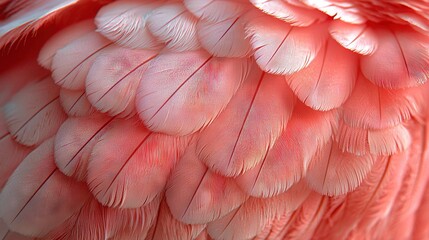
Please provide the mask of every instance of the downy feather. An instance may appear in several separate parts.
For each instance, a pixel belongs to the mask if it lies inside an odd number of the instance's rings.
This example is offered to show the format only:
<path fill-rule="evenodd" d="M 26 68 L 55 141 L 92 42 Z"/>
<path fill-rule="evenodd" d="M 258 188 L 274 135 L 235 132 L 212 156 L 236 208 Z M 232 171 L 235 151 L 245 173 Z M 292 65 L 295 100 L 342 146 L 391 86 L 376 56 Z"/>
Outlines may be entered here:
<path fill-rule="evenodd" d="M 153 131 L 161 132 L 173 135 L 186 135 L 197 131 L 211 122 L 226 106 L 246 76 L 251 64 L 250 60 L 246 59 L 238 59 L 216 58 L 202 51 L 178 53 L 169 52 L 160 55 L 153 60 L 145 73 L 137 91 L 136 106 L 141 119 L 143 120 L 147 127 Z"/>

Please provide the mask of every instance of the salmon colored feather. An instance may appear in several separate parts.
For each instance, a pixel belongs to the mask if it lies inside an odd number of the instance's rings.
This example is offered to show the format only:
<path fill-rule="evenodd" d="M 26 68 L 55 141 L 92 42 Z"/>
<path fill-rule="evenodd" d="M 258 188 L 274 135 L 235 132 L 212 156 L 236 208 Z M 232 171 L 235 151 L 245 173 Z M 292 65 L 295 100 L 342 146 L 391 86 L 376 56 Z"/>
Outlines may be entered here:
<path fill-rule="evenodd" d="M 429 87 L 429 1 L 421 0 L 148 0 L 0 0 L 0 240 L 130 240 L 289 239 L 296 240 L 325 239 L 429 239 Z"/>

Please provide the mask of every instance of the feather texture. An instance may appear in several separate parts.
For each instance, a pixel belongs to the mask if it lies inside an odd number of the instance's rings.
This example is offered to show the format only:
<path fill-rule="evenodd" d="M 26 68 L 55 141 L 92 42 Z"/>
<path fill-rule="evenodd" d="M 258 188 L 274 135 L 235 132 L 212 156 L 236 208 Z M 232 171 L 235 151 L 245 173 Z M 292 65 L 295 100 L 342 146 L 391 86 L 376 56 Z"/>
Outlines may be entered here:
<path fill-rule="evenodd" d="M 184 0 L 184 4 L 189 11 L 197 17 L 201 19 L 215 22 L 227 20 L 228 19 L 237 17 L 243 13 L 250 8 L 246 4 L 246 0 Z"/>
<path fill-rule="evenodd" d="M 68 176 L 72 176 L 81 181 L 86 179 L 88 162 L 92 148 L 114 118 L 110 118 L 98 115 L 88 118 L 70 118 L 65 121 L 58 131 L 55 137 L 55 162 L 61 172 Z"/>
<path fill-rule="evenodd" d="M 306 67 L 314 60 L 324 42 L 325 37 L 323 31 L 325 25 L 316 25 L 304 28 L 292 27 L 280 20 L 274 20 L 270 17 L 258 16 L 248 23 L 247 30 L 250 37 L 251 44 L 253 48 L 256 61 L 261 69 L 269 73 L 278 74 L 291 74 L 297 72 Z M 320 37 L 317 38 L 311 37 L 316 35 Z"/>
<path fill-rule="evenodd" d="M 200 20 L 197 24 L 197 30 L 198 38 L 203 48 L 211 54 L 218 57 L 246 57 L 251 51 L 250 41 L 246 37 L 244 26 L 245 16 L 241 15 L 234 18 L 230 18 L 222 21 L 212 22 L 204 20 Z"/>
<path fill-rule="evenodd" d="M 196 152 L 195 143 L 191 143 L 183 157 L 175 168 L 169 181 L 166 193 L 166 200 L 174 217 L 177 219 L 186 223 L 199 224 L 203 224 L 222 217 L 234 209 L 238 207 L 246 200 L 247 196 L 241 191 L 233 180 L 211 172 L 198 158 Z"/>
<path fill-rule="evenodd" d="M 417 86 L 426 83 L 429 73 L 426 67 L 429 62 L 428 41 L 426 37 L 418 33 L 405 30 L 386 30 L 378 29 L 379 44 L 377 50 L 371 55 L 361 57 L 361 71 L 370 81 L 379 86 L 393 89 Z"/>
<path fill-rule="evenodd" d="M 107 49 L 98 55 L 89 71 L 86 81 L 86 93 L 89 101 L 98 111 L 114 116 L 120 114 L 126 116 L 135 113 L 135 98 L 138 85 L 151 60 L 156 57 L 157 52 L 144 50 L 134 50 L 118 47 L 112 47 Z"/>
<path fill-rule="evenodd" d="M 26 157 L 10 178 L 0 195 L 0 215 L 10 229 L 19 233 L 31 236 L 42 237 L 55 227 L 68 219 L 74 212 L 78 211 L 88 197 L 88 193 L 83 185 L 67 178 L 56 169 L 53 156 L 53 140 L 49 139 Z M 20 188 L 20 192 L 15 190 Z"/>
<path fill-rule="evenodd" d="M 110 125 L 108 130 L 101 136 L 93 148 L 89 161 L 87 182 L 91 191 L 98 200 L 104 205 L 111 207 L 134 208 L 140 207 L 152 201 L 164 188 L 171 169 L 183 152 L 187 144 L 187 138 L 179 138 L 150 132 L 142 126 L 131 121 L 121 120 L 116 120 Z"/>
<path fill-rule="evenodd" d="M 378 38 L 374 30 L 370 27 L 365 24 L 351 24 L 337 20 L 332 22 L 329 27 L 329 31 L 331 36 L 343 47 L 350 50 L 363 55 L 368 55 L 373 54 L 376 50 L 378 46 Z"/>
<path fill-rule="evenodd" d="M 215 58 L 202 51 L 178 53 L 164 53 L 154 59 L 145 73 L 138 89 L 136 106 L 139 113 L 140 117 L 151 130 L 174 135 L 184 135 L 192 133 L 200 129 L 208 124 L 222 111 L 247 75 L 248 69 L 252 63 L 246 59 L 237 59 Z"/>
<path fill-rule="evenodd" d="M 362 182 L 372 168 L 373 162 L 372 156 L 370 155 L 357 156 L 349 153 L 343 152 L 338 148 L 337 144 L 331 141 L 319 150 L 310 164 L 306 176 L 306 181 L 310 187 L 321 194 L 330 196 L 346 194 L 356 189 Z"/>
<path fill-rule="evenodd" d="M 236 94 L 227 107 L 212 124 L 211 124 L 202 132 L 197 145 L 197 150 L 199 157 L 211 170 L 226 176 L 236 176 L 243 173 L 262 161 L 284 129 L 292 112 L 295 102 L 290 90 L 284 81 L 280 77 L 254 71 Z"/>
<path fill-rule="evenodd" d="M 309 164 L 317 150 L 323 147 L 326 142 L 330 139 L 332 134 L 336 127 L 337 114 L 333 111 L 327 112 L 319 112 L 298 104 L 285 130 L 277 140 L 272 148 L 260 163 L 237 178 L 237 182 L 249 195 L 257 197 L 270 197 L 285 192 L 295 183 L 305 176 Z"/>
<path fill-rule="evenodd" d="M 196 34 L 196 27 L 197 19 L 184 8 L 182 4 L 166 4 L 154 10 L 148 18 L 147 21 L 147 25 L 152 34 L 158 39 L 166 44 L 166 47 L 174 51 L 184 51 L 197 50 L 200 46 Z"/>
<path fill-rule="evenodd" d="M 332 40 L 328 40 L 326 44 L 322 49 L 314 60 L 304 69 L 285 78 L 291 88 L 300 100 L 314 109 L 324 111 L 339 107 L 347 100 L 353 89 L 357 76 L 357 64 L 358 60 L 357 56 L 344 49 Z M 341 58 L 340 62 L 334 60 Z"/>
<path fill-rule="evenodd" d="M 74 40 L 79 38 L 86 34 L 87 34 L 95 30 L 95 26 L 93 22 L 89 20 L 87 20 L 72 25 L 60 31 L 50 38 L 44 45 L 40 51 L 37 60 L 40 65 L 46 69 L 51 69 L 52 65 L 53 58 L 57 51 L 63 48 L 68 45 Z"/>
<path fill-rule="evenodd" d="M 61 88 L 60 93 L 60 101 L 63 108 L 63 109 L 68 116 L 73 117 L 85 117 L 95 113 L 95 110 L 88 100 L 84 90 L 70 90 L 63 88 Z"/>
<path fill-rule="evenodd" d="M 308 26 L 315 23 L 324 21 L 326 19 L 326 15 L 316 10 L 312 9 L 295 6 L 283 0 L 250 0 L 251 3 L 264 12 L 282 20 L 288 23 L 292 26 L 296 26 L 303 27 Z"/>
<path fill-rule="evenodd" d="M 40 81 L 36 81 L 31 83 L 14 95 L 12 99 L 8 103 L 3 106 L 3 115 L 6 122 L 8 130 L 11 134 L 18 142 L 27 146 L 32 146 L 37 145 L 55 134 L 62 123 L 67 118 L 59 102 L 59 88 L 55 86 L 50 78 L 45 79 Z"/>
<path fill-rule="evenodd" d="M 67 45 L 61 49 L 57 51 L 52 60 L 52 77 L 57 85 L 70 90 L 80 90 L 85 88 L 85 80 L 89 70 L 97 55 L 105 48 L 112 44 L 107 40 L 97 33 L 92 32 L 87 34 L 86 34 L 79 38 L 72 41 Z"/>
<path fill-rule="evenodd" d="M 158 49 L 163 45 L 153 36 L 147 26 L 147 20 L 152 14 L 157 7 L 161 6 L 160 1 L 156 3 L 143 3 L 135 1 L 122 1 L 120 2 L 115 2 L 107 5 L 100 9 L 95 18 L 95 22 L 97 26 L 97 30 L 108 39 L 124 47 L 144 49 Z"/>

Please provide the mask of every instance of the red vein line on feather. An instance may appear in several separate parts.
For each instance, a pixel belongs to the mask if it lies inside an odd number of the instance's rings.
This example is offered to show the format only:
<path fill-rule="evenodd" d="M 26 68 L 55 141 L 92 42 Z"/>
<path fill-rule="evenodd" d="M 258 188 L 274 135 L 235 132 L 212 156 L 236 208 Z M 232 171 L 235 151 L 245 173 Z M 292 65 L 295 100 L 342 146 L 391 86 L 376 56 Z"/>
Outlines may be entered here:
<path fill-rule="evenodd" d="M 68 111 L 68 113 L 72 111 L 72 110 L 76 105 L 82 98 L 85 94 L 85 92 L 83 92 L 72 105 L 68 110 L 67 113 Z"/>
<path fill-rule="evenodd" d="M 44 185 L 53 175 L 58 169 L 54 169 L 49 175 L 36 190 L 27 201 L 17 214 L 14 218 L 11 223 L 13 223 L 25 208 L 34 197 L 37 193 Z"/>
<path fill-rule="evenodd" d="M 96 135 L 100 132 L 110 123 L 116 118 L 114 117 L 113 117 L 110 119 L 97 130 L 79 149 L 70 160 L 65 166 L 65 167 L 69 167 L 68 166 L 75 158 L 85 147 Z"/>
<path fill-rule="evenodd" d="M 93 56 L 98 53 L 102 50 L 109 46 L 113 44 L 113 42 L 106 44 L 101 47 L 86 57 L 74 67 L 62 78 L 58 81 L 60 83 L 64 81 L 67 77 L 79 67 L 86 61 Z"/>
<path fill-rule="evenodd" d="M 152 116 L 149 120 L 149 121 L 153 119 L 159 112 L 171 99 L 191 78 L 209 62 L 213 57 L 214 56 L 210 56 L 208 59 L 193 72 L 192 73 L 190 76 L 185 79 L 183 83 L 181 83 L 177 89 L 172 93 L 158 109 Z"/>
<path fill-rule="evenodd" d="M 189 208 L 195 197 L 199 189 L 207 174 L 209 170 L 207 169 L 209 168 L 207 168 L 197 187 L 192 196 L 191 199 L 188 204 L 187 207 L 184 212 L 182 216 L 182 218 L 184 217 L 189 209 Z"/>
<path fill-rule="evenodd" d="M 155 54 L 155 55 L 144 61 L 132 69 L 126 74 L 122 77 L 113 85 L 98 99 L 96 103 L 97 103 L 103 99 L 106 95 L 122 81 L 127 77 L 137 70 L 138 69 L 153 59 L 159 55 L 157 54 Z"/>
<path fill-rule="evenodd" d="M 110 183 L 104 194 L 104 196 L 106 195 L 108 191 L 112 186 L 113 184 L 116 180 L 119 175 L 130 160 L 138 150 L 146 141 L 152 134 L 154 132 L 149 132 L 151 133 L 147 134 L 139 144 L 133 151 L 121 167 Z"/>
<path fill-rule="evenodd" d="M 392 29 L 391 31 L 395 39 L 399 49 L 401 53 L 401 56 L 407 71 L 407 75 L 410 79 L 411 76 L 409 70 L 408 62 L 407 61 L 405 57 L 403 49 L 396 34 Z"/>
<path fill-rule="evenodd" d="M 270 64 L 272 60 L 280 49 L 290 34 L 294 28 L 292 27 L 291 27 L 279 45 L 276 49 L 275 51 L 268 61 L 265 65 L 266 68 L 269 64 Z"/>
<path fill-rule="evenodd" d="M 35 113 L 26 121 L 24 122 L 18 130 L 13 133 L 13 135 L 15 135 L 23 129 L 31 120 L 47 107 L 54 102 L 59 99 L 59 96 L 56 97 L 52 100 L 46 104 Z"/>
<path fill-rule="evenodd" d="M 246 112 L 246 114 L 243 120 L 243 122 L 239 132 L 230 156 L 229 159 L 228 163 L 228 167 L 230 166 L 232 158 L 235 152 L 235 150 L 241 137 L 242 132 L 247 121 L 247 119 L 249 115 L 255 100 L 258 92 L 260 88 L 262 81 L 265 75 L 265 73 L 264 71 L 261 75 L 261 76 L 254 94 L 253 93 L 252 99 L 248 108 Z"/>

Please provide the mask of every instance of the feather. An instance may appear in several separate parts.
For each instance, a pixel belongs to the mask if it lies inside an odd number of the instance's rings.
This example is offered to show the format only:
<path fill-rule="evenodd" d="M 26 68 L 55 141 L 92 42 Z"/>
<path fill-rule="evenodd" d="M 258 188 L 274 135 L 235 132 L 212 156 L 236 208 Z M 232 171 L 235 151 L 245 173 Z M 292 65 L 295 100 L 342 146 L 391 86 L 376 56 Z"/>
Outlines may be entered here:
<path fill-rule="evenodd" d="M 85 186 L 66 177 L 57 170 L 53 158 L 53 140 L 49 139 L 27 156 L 12 175 L 0 195 L 0 215 L 11 230 L 29 236 L 41 237 L 66 220 L 82 207 L 85 201 L 89 196 Z"/>
<path fill-rule="evenodd" d="M 147 18 L 147 25 L 149 30 L 156 38 L 165 43 L 167 48 L 177 52 L 186 51 L 198 50 L 200 47 L 196 34 L 196 27 L 197 19 L 185 9 L 182 4 L 176 3 L 178 4 L 166 4 L 152 11 L 151 15 Z"/>
<path fill-rule="evenodd" d="M 379 41 L 378 49 L 371 55 L 361 56 L 361 70 L 364 76 L 377 85 L 386 88 L 392 88 L 394 89 L 418 86 L 426 82 L 429 75 L 429 71 L 426 66 L 429 64 L 429 56 L 428 37 L 408 30 L 389 30 L 377 29 Z"/>
<path fill-rule="evenodd" d="M 255 54 L 254 55 L 257 63 L 261 69 L 269 73 L 278 74 L 291 74 L 297 72 L 306 67 L 314 60 L 325 40 L 325 34 L 323 33 L 324 25 L 314 25 L 303 28 L 292 27 L 280 20 L 274 20 L 272 17 L 256 17 L 248 23 L 247 30 Z M 315 39 L 313 36 L 319 36 Z"/>
<path fill-rule="evenodd" d="M 60 14 L 69 7 L 77 3 L 79 0 L 35 0 L 31 1 L 21 0 L 14 0 L 9 7 L 13 14 L 6 19 L 0 22 L 0 48 L 18 39 L 26 36 L 40 28 L 43 24 L 51 19 L 55 16 Z M 23 4 L 26 7 L 18 7 Z M 12 9 L 14 5 L 17 9 Z"/>
<path fill-rule="evenodd" d="M 52 79 L 48 78 L 40 81 L 36 81 L 31 83 L 14 95 L 10 101 L 3 106 L 3 115 L 7 125 L 8 130 L 16 141 L 27 146 L 32 146 L 37 145 L 55 134 L 62 123 L 67 118 L 59 102 L 59 89 L 52 83 Z"/>
<path fill-rule="evenodd" d="M 70 118 L 65 121 L 58 131 L 55 137 L 55 162 L 61 172 L 68 176 L 71 176 L 80 181 L 86 180 L 88 162 L 91 152 L 91 151 L 95 144 L 107 127 L 114 119 L 98 115 L 87 118 Z"/>
<path fill-rule="evenodd" d="M 145 236 L 149 234 L 150 228 L 154 225 L 158 215 L 159 215 L 159 211 L 161 198 L 157 196 L 155 199 L 146 205 L 138 208 L 129 209 L 113 208 L 105 208 L 105 223 L 106 239 L 117 239 L 119 240 L 124 239 L 144 239 Z M 126 238 L 120 238 L 120 236 L 126 236 Z"/>
<path fill-rule="evenodd" d="M 40 68 L 35 61 L 29 60 L 31 61 L 22 61 L 15 64 L 10 68 L 0 73 L 0 106 L 2 106 L 14 96 L 18 92 L 24 87 L 28 84 L 36 79 L 41 79 L 47 77 L 50 73 Z"/>
<path fill-rule="evenodd" d="M 25 236 L 14 232 L 9 230 L 6 224 L 0 218 L 0 239 L 5 240 L 35 240 L 35 238 Z"/>
<path fill-rule="evenodd" d="M 376 50 L 378 46 L 378 38 L 374 30 L 370 27 L 365 24 L 351 24 L 337 20 L 331 23 L 329 27 L 329 32 L 333 39 L 334 39 L 343 47 L 357 53 L 364 55 L 369 55 L 373 54 Z"/>
<path fill-rule="evenodd" d="M 175 53 L 166 53 L 162 54 L 153 60 L 145 73 L 137 91 L 136 106 L 140 117 L 148 127 L 153 131 L 161 132 L 173 135 L 186 135 L 195 132 L 208 124 L 223 110 L 246 76 L 251 63 L 248 59 L 237 59 L 215 58 L 202 51 L 197 52 Z"/>
<path fill-rule="evenodd" d="M 351 127 L 343 122 L 341 121 L 339 130 L 335 138 L 341 150 L 358 155 L 365 155 L 367 152 L 375 155 L 391 155 L 405 150 L 410 145 L 411 139 L 408 130 L 401 124 L 395 126 L 390 128 L 376 129 L 367 129 Z"/>
<path fill-rule="evenodd" d="M 86 78 L 86 92 L 89 102 L 98 110 L 103 113 L 107 113 L 112 116 L 120 115 L 128 116 L 135 112 L 135 98 L 138 85 L 151 60 L 156 57 L 157 52 L 144 50 L 135 50 L 119 47 L 112 47 L 104 51 L 97 56 Z"/>
<path fill-rule="evenodd" d="M 15 142 L 9 134 L 0 136 L 0 191 L 4 186 L 8 180 L 8 179 L 26 156 L 31 152 L 31 148 L 26 147 Z"/>
<path fill-rule="evenodd" d="M 143 3 L 135 1 L 122 1 L 120 2 L 114 2 L 105 6 L 99 10 L 95 18 L 95 22 L 97 26 L 97 30 L 108 39 L 122 46 L 130 48 L 149 49 L 157 49 L 162 46 L 159 41 L 155 39 L 155 38 L 149 30 L 147 26 L 147 20 L 153 13 L 156 8 L 163 5 L 159 1 L 156 3 Z"/>
<path fill-rule="evenodd" d="M 103 205 L 111 207 L 132 208 L 140 207 L 152 201 L 164 188 L 171 170 L 179 157 L 183 154 L 188 142 L 188 138 L 179 138 L 150 132 L 140 124 L 136 124 L 133 118 L 130 120 L 119 120 L 112 122 L 108 129 L 98 140 L 93 148 L 89 159 L 87 180 L 90 190 L 94 195 Z"/>
<path fill-rule="evenodd" d="M 262 73 L 258 71 L 254 71 L 249 77 L 233 98 L 227 107 L 212 124 L 211 124 L 202 132 L 197 145 L 197 151 L 201 160 L 213 171 L 226 176 L 236 176 L 243 173 L 262 161 L 277 139 L 281 134 L 286 126 L 287 122 L 290 117 L 295 103 L 293 95 L 285 82 L 278 76 Z"/>
<path fill-rule="evenodd" d="M 203 48 L 211 54 L 218 57 L 247 57 L 251 51 L 250 41 L 246 38 L 246 34 L 244 28 L 244 22 L 247 20 L 241 15 L 234 18 L 230 18 L 225 20 L 214 22 L 200 20 L 197 24 L 197 32 L 198 38 Z"/>
<path fill-rule="evenodd" d="M 327 0 L 300 0 L 304 3 L 309 6 L 317 9 L 325 13 L 330 16 L 334 19 L 353 24 L 361 24 L 365 23 L 367 19 L 361 15 L 351 3 L 347 2 Z"/>
<path fill-rule="evenodd" d="M 331 141 L 318 151 L 310 164 L 305 178 L 307 183 L 312 189 L 321 194 L 331 196 L 346 194 L 354 190 L 360 185 L 372 168 L 373 164 L 372 156 L 368 154 L 367 155 L 359 156 L 349 153 L 343 152 L 338 148 L 337 144 Z"/>
<path fill-rule="evenodd" d="M 107 40 L 97 33 L 92 32 L 87 34 L 86 34 L 79 38 L 72 41 L 67 45 L 61 49 L 57 51 L 52 60 L 52 78 L 54 79 L 55 83 L 64 88 L 72 90 L 80 90 L 85 88 L 85 80 L 89 70 L 97 55 L 104 49 L 112 44 L 112 43 Z"/>
<path fill-rule="evenodd" d="M 416 212 L 414 217 L 415 219 L 415 223 L 413 231 L 413 239 L 427 239 L 429 236 L 429 229 L 427 226 L 427 224 L 429 220 L 429 189 L 427 186 L 428 181 L 426 179 L 426 185 L 423 197 L 420 203 L 420 205 Z"/>
<path fill-rule="evenodd" d="M 296 185 L 288 191 L 275 197 L 264 199 L 251 197 L 242 205 L 238 208 L 222 218 L 209 223 L 207 227 L 210 236 L 215 239 L 249 239 L 254 237 L 263 230 L 264 226 L 277 216 L 293 211 L 298 208 L 311 192 L 302 183 Z"/>
<path fill-rule="evenodd" d="M 306 68 L 285 78 L 291 88 L 300 100 L 313 109 L 325 111 L 340 107 L 345 102 L 352 92 L 358 73 L 357 68 L 358 59 L 356 55 L 351 53 L 340 46 L 332 40 L 328 40 L 324 48 L 319 53 L 315 59 Z"/>
<path fill-rule="evenodd" d="M 85 94 L 85 91 L 81 90 L 70 90 L 63 88 L 61 88 L 60 93 L 60 102 L 62 106 L 63 109 L 69 117 L 85 117 L 95 113 L 95 110 L 90 103 L 87 98 Z"/>
<path fill-rule="evenodd" d="M 63 48 L 68 45 L 73 41 L 83 36 L 84 35 L 94 31 L 95 27 L 94 23 L 90 20 L 86 20 L 72 25 L 68 27 L 63 29 L 50 38 L 44 45 L 40 51 L 37 59 L 38 63 L 46 69 L 51 69 L 52 65 L 53 58 L 57 51 Z"/>
<path fill-rule="evenodd" d="M 247 0 L 184 0 L 184 4 L 187 9 L 199 19 L 217 22 L 226 20 L 231 18 L 235 18 L 239 16 L 249 9 L 247 5 Z"/>
<path fill-rule="evenodd" d="M 249 0 L 252 4 L 264 12 L 288 23 L 292 26 L 297 26 L 302 27 L 309 26 L 315 23 L 325 21 L 326 15 L 314 9 L 299 7 L 293 5 L 283 0 Z"/>
<path fill-rule="evenodd" d="M 342 216 L 339 220 L 337 228 L 340 231 L 332 232 L 333 235 L 342 236 L 346 236 L 353 229 L 357 227 L 365 229 L 374 225 L 378 220 L 382 219 L 388 215 L 394 203 L 394 201 L 399 191 L 404 173 L 405 167 L 408 161 L 408 153 L 400 153 L 400 154 L 388 157 L 380 157 L 376 160 L 373 168 L 361 185 L 353 192 L 349 193 L 345 202 L 345 207 L 343 211 L 338 212 Z"/>
<path fill-rule="evenodd" d="M 370 129 L 378 129 L 392 127 L 397 125 L 407 120 L 412 116 L 420 112 L 424 102 L 421 89 L 417 88 L 394 90 L 385 89 L 377 86 L 368 81 L 364 76 L 360 75 L 358 78 L 355 88 L 352 94 L 343 106 L 342 117 L 344 122 L 351 127 Z"/>
<path fill-rule="evenodd" d="M 336 115 L 334 111 L 326 112 L 315 111 L 302 105 L 298 104 L 285 130 L 277 140 L 272 148 L 260 163 L 237 178 L 237 182 L 241 188 L 245 190 L 249 195 L 257 197 L 270 197 L 284 192 L 301 179 L 305 174 L 311 160 L 317 149 L 322 148 L 325 143 L 329 140 L 336 125 Z"/>
<path fill-rule="evenodd" d="M 42 238 L 51 240 L 58 239 L 71 239 L 75 240 L 96 239 L 105 239 L 106 235 L 105 226 L 105 215 L 106 210 L 97 200 L 93 198 L 89 198 L 81 208 L 80 210 L 76 212 L 73 216 L 49 233 Z"/>
<path fill-rule="evenodd" d="M 241 205 L 248 197 L 241 191 L 233 180 L 211 172 L 198 158 L 195 147 L 195 143 L 191 143 L 186 152 L 174 170 L 167 186 L 166 197 L 166 201 L 170 209 L 173 216 L 180 221 L 190 224 L 202 224 L 210 222 L 225 215 Z"/>
<path fill-rule="evenodd" d="M 291 226 L 284 238 L 287 239 L 311 239 L 319 223 L 323 217 L 327 208 L 328 201 L 327 197 L 320 195 L 316 193 L 312 193 L 304 202 L 298 211 L 297 216 Z"/>
<path fill-rule="evenodd" d="M 151 229 L 148 235 L 147 240 L 167 239 L 175 239 L 180 240 L 195 239 L 204 229 L 206 225 L 195 225 L 185 224 L 175 219 L 171 213 L 166 202 L 162 201 L 160 205 L 158 214 L 155 222 Z"/>

